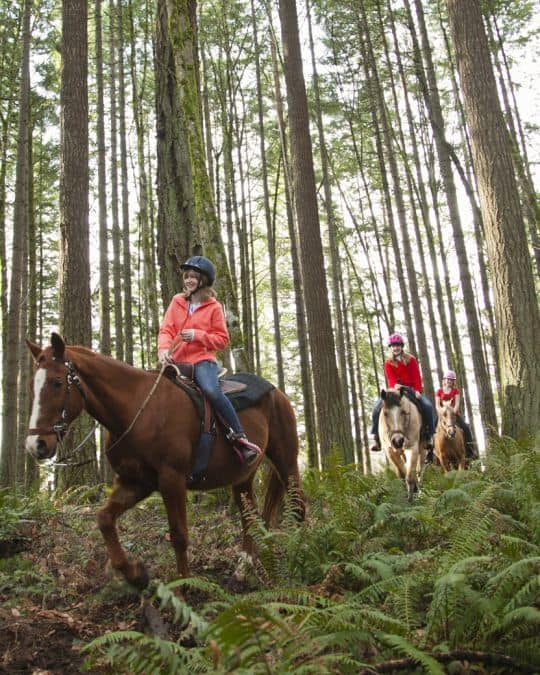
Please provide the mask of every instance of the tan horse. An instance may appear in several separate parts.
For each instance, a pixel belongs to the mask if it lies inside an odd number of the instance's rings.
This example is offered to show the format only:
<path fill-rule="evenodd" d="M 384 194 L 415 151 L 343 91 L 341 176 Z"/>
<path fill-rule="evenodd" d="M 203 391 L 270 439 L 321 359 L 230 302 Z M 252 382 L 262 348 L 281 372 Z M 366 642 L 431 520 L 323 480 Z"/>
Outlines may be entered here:
<path fill-rule="evenodd" d="M 197 413 L 187 393 L 164 377 L 159 380 L 156 372 L 144 371 L 81 346 L 67 346 L 59 335 L 53 333 L 50 346 L 44 348 L 28 342 L 35 363 L 34 398 L 26 446 L 27 451 L 39 460 L 53 457 L 60 441 L 73 421 L 84 409 L 108 430 L 107 457 L 116 474 L 112 491 L 105 506 L 98 512 L 98 523 L 114 569 L 119 570 L 130 584 L 142 588 L 149 582 L 143 563 L 129 560 L 118 538 L 117 518 L 156 490 L 161 493 L 167 512 L 171 543 L 175 551 L 178 572 L 182 577 L 189 574 L 187 555 L 188 535 L 186 504 L 187 480 L 194 462 L 201 424 Z M 297 487 L 297 517 L 303 519 L 304 509 L 298 465 L 298 441 L 295 415 L 289 399 L 278 388 L 272 388 L 254 405 L 240 413 L 240 419 L 250 438 L 261 447 L 272 464 L 263 513 L 266 522 L 270 522 L 289 484 Z M 204 490 L 231 485 L 236 502 L 241 510 L 244 533 L 243 546 L 247 554 L 253 553 L 253 543 L 247 532 L 247 521 L 243 510 L 244 501 L 253 502 L 253 478 L 260 460 L 249 466 L 241 463 L 219 429 L 206 474 L 206 481 L 197 487 Z"/>
<path fill-rule="evenodd" d="M 438 414 L 439 418 L 434 441 L 434 453 L 446 473 L 453 468 L 465 469 L 467 464 L 466 459 L 465 443 L 462 429 L 456 423 L 456 414 L 449 401 L 444 401 L 438 408 Z"/>
<path fill-rule="evenodd" d="M 408 398 L 403 387 L 393 389 L 381 390 L 382 405 L 378 427 L 381 446 L 397 475 L 406 481 L 408 500 L 412 501 L 414 493 L 418 491 L 418 486 L 425 463 L 426 452 L 425 443 L 421 438 L 422 418 L 417 406 Z"/>

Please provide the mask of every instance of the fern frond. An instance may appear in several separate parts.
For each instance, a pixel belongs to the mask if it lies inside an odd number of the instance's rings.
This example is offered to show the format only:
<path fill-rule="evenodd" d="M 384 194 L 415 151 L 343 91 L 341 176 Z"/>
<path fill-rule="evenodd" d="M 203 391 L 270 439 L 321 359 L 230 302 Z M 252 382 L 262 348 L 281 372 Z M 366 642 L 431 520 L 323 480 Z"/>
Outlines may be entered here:
<path fill-rule="evenodd" d="M 382 634 L 377 636 L 380 641 L 388 646 L 394 651 L 409 657 L 424 668 L 425 671 L 431 675 L 444 675 L 445 672 L 443 668 L 435 659 L 418 648 L 404 638 L 398 635 L 390 635 Z"/>

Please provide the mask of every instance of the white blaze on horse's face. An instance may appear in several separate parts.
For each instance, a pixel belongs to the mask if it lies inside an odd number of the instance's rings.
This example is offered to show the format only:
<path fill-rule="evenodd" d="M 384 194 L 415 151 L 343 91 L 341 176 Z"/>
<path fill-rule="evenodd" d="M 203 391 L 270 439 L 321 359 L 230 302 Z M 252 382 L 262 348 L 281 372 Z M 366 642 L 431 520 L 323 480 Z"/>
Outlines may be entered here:
<path fill-rule="evenodd" d="M 45 369 L 41 368 L 36 371 L 34 378 L 34 393 L 32 410 L 28 428 L 32 429 L 36 428 L 39 420 L 41 409 L 41 395 L 46 382 L 47 375 Z M 38 448 L 39 435 L 29 435 L 26 439 L 25 446 L 27 451 L 33 456 L 39 459 Z"/>
<path fill-rule="evenodd" d="M 385 418 L 391 444 L 395 449 L 399 449 L 403 448 L 407 439 L 406 438 L 403 429 L 403 410 L 399 405 L 395 405 L 388 408 L 384 412 Z"/>

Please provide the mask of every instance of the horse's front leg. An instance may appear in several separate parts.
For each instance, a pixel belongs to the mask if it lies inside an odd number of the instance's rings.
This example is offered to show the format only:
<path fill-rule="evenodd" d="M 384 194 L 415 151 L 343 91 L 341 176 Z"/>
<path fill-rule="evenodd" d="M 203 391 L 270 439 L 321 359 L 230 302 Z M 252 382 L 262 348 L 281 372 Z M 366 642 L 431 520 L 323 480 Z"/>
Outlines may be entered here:
<path fill-rule="evenodd" d="M 417 469 L 419 454 L 419 449 L 417 445 L 413 445 L 413 446 L 405 450 L 406 462 L 406 478 L 408 501 L 412 502 L 414 495 L 418 490 L 417 477 Z"/>
<path fill-rule="evenodd" d="M 102 534 L 111 562 L 113 569 L 120 571 L 128 582 L 139 589 L 147 587 L 149 579 L 145 567 L 141 562 L 130 562 L 119 540 L 116 524 L 117 519 L 126 511 L 149 495 L 152 491 L 150 487 L 125 483 L 117 476 L 114 482 L 113 489 L 105 505 L 97 512 L 98 526 Z"/>
<path fill-rule="evenodd" d="M 178 574 L 183 577 L 189 576 L 189 569 L 187 555 L 188 539 L 186 497 L 186 475 L 172 469 L 166 469 L 159 475 L 159 488 L 167 513 L 171 543 L 175 552 Z"/>

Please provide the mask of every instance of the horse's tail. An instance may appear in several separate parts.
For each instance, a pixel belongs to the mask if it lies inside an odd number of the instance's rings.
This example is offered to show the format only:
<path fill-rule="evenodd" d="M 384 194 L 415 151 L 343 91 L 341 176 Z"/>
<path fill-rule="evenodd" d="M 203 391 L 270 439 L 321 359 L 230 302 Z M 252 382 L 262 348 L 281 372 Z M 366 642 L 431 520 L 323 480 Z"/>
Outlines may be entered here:
<path fill-rule="evenodd" d="M 268 474 L 263 512 L 263 517 L 266 523 L 270 525 L 274 519 L 282 503 L 285 492 L 289 490 L 291 497 L 291 502 L 295 517 L 299 520 L 303 520 L 305 515 L 305 507 L 304 498 L 300 484 L 300 477 L 298 465 L 298 439 L 296 419 L 293 407 L 284 393 L 278 389 L 274 389 L 270 394 L 272 407 L 269 418 L 269 438 L 266 453 L 271 465 Z"/>

